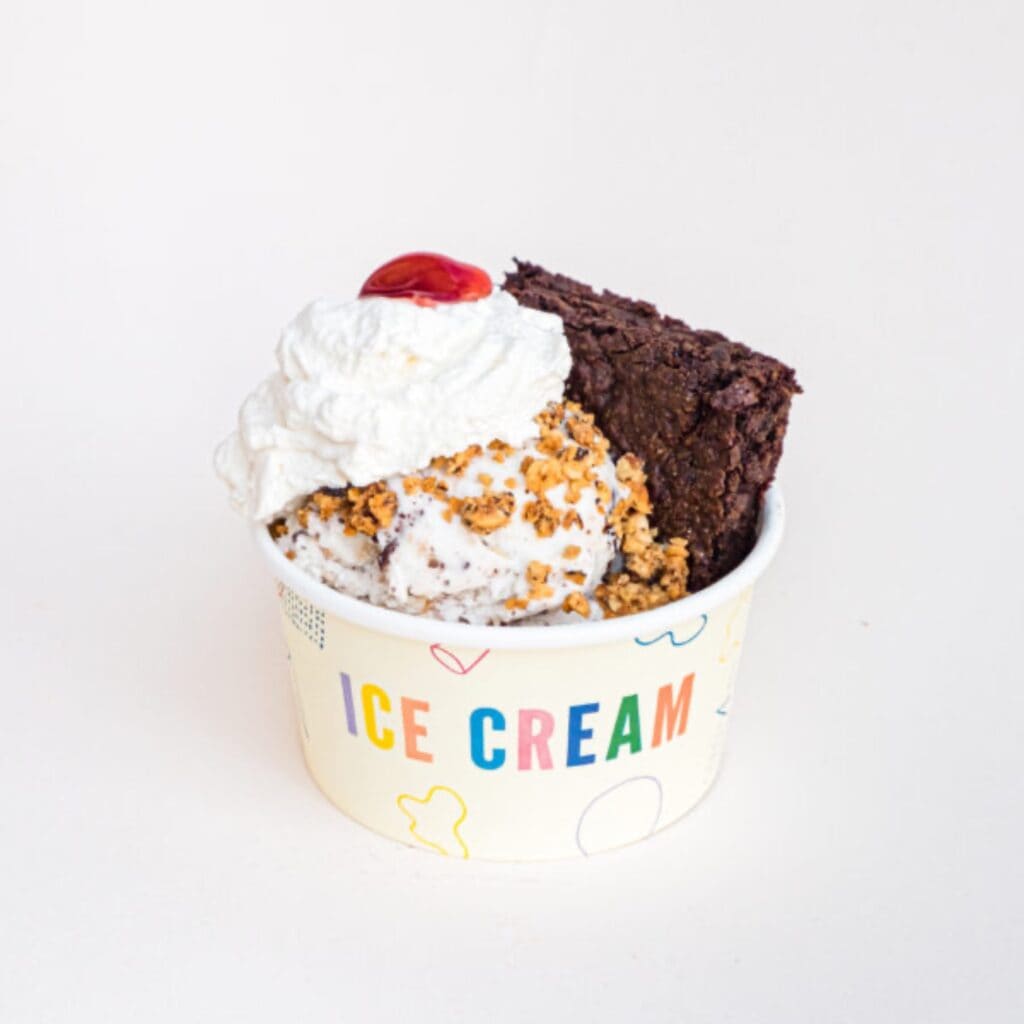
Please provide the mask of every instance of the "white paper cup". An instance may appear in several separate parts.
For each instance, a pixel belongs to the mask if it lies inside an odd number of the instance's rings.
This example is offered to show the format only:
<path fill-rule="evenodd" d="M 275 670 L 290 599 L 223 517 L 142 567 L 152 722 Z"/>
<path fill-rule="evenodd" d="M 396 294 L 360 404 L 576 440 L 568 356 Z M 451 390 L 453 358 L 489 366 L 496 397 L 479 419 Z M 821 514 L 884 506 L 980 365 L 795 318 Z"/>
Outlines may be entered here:
<path fill-rule="evenodd" d="M 678 820 L 706 794 L 718 772 L 752 587 L 777 551 L 783 528 L 783 499 L 777 484 L 766 493 L 756 546 L 736 569 L 706 590 L 654 611 L 601 622 L 558 626 L 488 627 L 447 623 L 379 608 L 337 593 L 298 570 L 273 543 L 264 527 L 256 530 L 257 543 L 278 582 L 302 747 L 311 774 L 328 799 L 349 816 L 384 836 L 452 857 L 526 861 L 584 856 L 640 840 Z"/>

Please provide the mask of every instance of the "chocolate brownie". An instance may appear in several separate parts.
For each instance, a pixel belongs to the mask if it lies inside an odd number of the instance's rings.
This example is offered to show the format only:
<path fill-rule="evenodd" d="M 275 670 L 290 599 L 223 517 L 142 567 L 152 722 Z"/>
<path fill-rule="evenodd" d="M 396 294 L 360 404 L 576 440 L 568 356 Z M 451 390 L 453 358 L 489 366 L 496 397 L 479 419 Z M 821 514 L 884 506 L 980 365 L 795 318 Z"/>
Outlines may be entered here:
<path fill-rule="evenodd" d="M 503 286 L 523 305 L 555 313 L 562 317 L 574 360 L 566 394 L 596 416 L 597 424 L 620 452 L 632 451 L 644 458 L 657 528 L 662 538 L 685 536 L 689 546 L 691 591 L 710 585 L 737 565 L 753 546 L 761 497 L 774 475 L 781 452 L 791 398 L 801 391 L 791 368 L 713 331 L 692 329 L 680 320 L 660 315 L 653 305 L 594 290 L 574 280 L 517 259 L 515 271 L 507 276 Z"/>

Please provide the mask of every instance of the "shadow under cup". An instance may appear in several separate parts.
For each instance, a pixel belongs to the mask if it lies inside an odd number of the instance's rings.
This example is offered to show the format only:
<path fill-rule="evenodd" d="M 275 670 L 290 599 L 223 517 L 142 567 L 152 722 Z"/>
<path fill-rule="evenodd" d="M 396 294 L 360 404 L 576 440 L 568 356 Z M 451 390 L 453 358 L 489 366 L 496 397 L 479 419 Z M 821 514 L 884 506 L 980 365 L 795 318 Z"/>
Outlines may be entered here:
<path fill-rule="evenodd" d="M 455 857 L 524 861 L 584 856 L 643 839 L 679 819 L 709 790 L 719 767 L 753 585 L 773 558 L 781 539 L 785 509 L 777 484 L 766 492 L 756 546 L 738 567 L 708 589 L 654 611 L 601 622 L 554 626 L 488 627 L 442 622 L 382 609 L 345 596 L 308 577 L 288 561 L 260 526 L 256 540 L 277 582 L 302 745 L 309 770 L 322 791 L 342 812 L 376 832 L 420 848 Z"/>

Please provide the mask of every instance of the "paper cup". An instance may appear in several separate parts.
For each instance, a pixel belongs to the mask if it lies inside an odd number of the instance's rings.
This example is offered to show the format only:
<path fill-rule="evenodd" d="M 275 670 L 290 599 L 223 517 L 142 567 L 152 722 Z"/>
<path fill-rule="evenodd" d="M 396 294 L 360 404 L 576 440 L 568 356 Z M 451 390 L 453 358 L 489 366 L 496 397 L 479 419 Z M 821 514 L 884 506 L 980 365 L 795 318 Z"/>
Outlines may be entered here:
<path fill-rule="evenodd" d="M 379 608 L 337 593 L 296 569 L 259 527 L 256 541 L 277 580 L 302 745 L 309 771 L 326 796 L 346 814 L 379 834 L 451 857 L 525 861 L 585 856 L 642 839 L 678 820 L 708 792 L 719 767 L 752 588 L 779 546 L 783 525 L 783 500 L 777 485 L 766 493 L 757 543 L 742 564 L 717 583 L 685 599 L 653 611 L 601 622 L 554 626 L 484 627 L 442 622 Z"/>

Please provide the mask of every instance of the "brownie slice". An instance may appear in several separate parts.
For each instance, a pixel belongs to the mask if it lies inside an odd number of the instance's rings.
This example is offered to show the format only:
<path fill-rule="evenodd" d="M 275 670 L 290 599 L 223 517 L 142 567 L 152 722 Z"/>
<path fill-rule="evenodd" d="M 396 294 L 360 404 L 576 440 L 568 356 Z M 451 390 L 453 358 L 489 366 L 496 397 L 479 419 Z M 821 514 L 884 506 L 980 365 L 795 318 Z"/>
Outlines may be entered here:
<path fill-rule="evenodd" d="M 702 589 L 727 573 L 747 555 L 754 542 L 761 497 L 773 477 L 781 454 L 791 398 L 801 391 L 792 368 L 714 332 L 692 329 L 680 320 L 660 315 L 653 305 L 594 290 L 574 280 L 517 259 L 515 271 L 507 276 L 503 287 L 526 306 L 558 314 L 563 320 L 574 360 L 566 394 L 589 411 L 617 450 L 635 452 L 645 460 L 656 525 L 662 538 L 685 536 L 690 547 L 690 590 Z"/>

